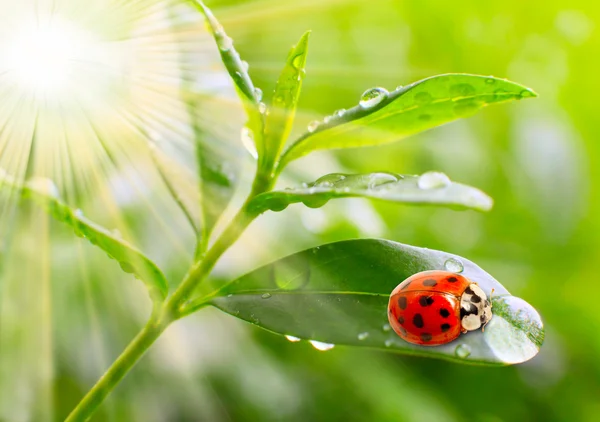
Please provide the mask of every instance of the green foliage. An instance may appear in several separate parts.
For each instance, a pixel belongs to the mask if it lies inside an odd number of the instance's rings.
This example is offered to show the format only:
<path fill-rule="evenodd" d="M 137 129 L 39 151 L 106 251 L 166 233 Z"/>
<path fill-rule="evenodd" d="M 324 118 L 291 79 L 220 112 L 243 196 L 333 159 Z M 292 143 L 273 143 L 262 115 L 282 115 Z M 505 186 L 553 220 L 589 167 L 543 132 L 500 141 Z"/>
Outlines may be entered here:
<path fill-rule="evenodd" d="M 436 250 L 418 248 L 385 240 L 366 239 L 346 241 L 325 245 L 294 254 L 251 272 L 223 288 L 210 300 L 211 304 L 232 315 L 277 333 L 331 344 L 375 348 L 409 354 L 482 364 L 511 364 L 523 362 L 536 355 L 543 340 L 542 323 L 536 311 L 524 301 L 509 295 L 505 288 L 477 265 L 461 257 Z M 477 283 L 489 295 L 494 290 L 494 317 L 484 331 L 471 332 L 448 344 L 435 347 L 427 347 L 410 344 L 401 339 L 391 330 L 387 321 L 387 305 L 390 293 L 401 281 L 418 272 L 429 270 L 445 270 L 445 262 L 462 262 L 464 276 Z"/>
<path fill-rule="evenodd" d="M 284 143 L 288 137 L 291 130 L 295 115 L 303 79 L 305 75 L 305 68 L 308 50 L 308 42 L 310 31 L 307 31 L 300 39 L 297 44 L 291 50 L 287 58 L 286 63 L 278 79 L 273 97 L 265 123 L 265 144 L 267 159 L 271 164 L 278 158 Z"/>
<path fill-rule="evenodd" d="M 388 94 L 385 90 L 378 89 L 366 91 L 359 105 L 344 112 L 334 114 L 295 141 L 287 150 L 281 159 L 280 168 L 284 167 L 290 162 L 316 150 L 370 146 L 388 143 L 460 118 L 471 116 L 487 105 L 537 96 L 532 90 L 521 85 L 505 80 L 492 77 L 464 74 L 447 74 L 428 78 L 398 89 Z"/>
<path fill-rule="evenodd" d="M 111 258 L 117 260 L 122 270 L 133 275 L 144 283 L 148 290 L 151 298 L 155 304 L 161 303 L 166 297 L 168 293 L 168 284 L 161 270 L 145 255 L 118 235 L 85 218 L 80 210 L 73 210 L 58 198 L 58 192 L 56 186 L 48 179 L 32 179 L 22 186 L 9 175 L 4 175 L 0 182 L 2 187 L 16 190 L 22 193 L 23 197 L 31 199 L 41 206 L 56 220 L 66 224 L 72 228 L 76 236 L 85 238 L 92 244 L 104 251 Z"/>
<path fill-rule="evenodd" d="M 259 195 L 252 200 L 248 207 L 251 212 L 261 213 L 267 210 L 280 211 L 286 208 L 290 204 L 301 202 L 308 207 L 317 208 L 326 204 L 330 199 L 352 197 L 360 197 L 408 204 L 448 206 L 457 209 L 473 209 L 481 211 L 487 211 L 491 209 L 493 203 L 491 198 L 481 191 L 472 187 L 451 181 L 443 174 L 434 172 L 425 174 L 421 176 L 403 175 L 386 172 L 376 172 L 367 174 L 353 175 L 336 173 L 323 176 L 313 183 L 298 188 L 267 192 Z"/>

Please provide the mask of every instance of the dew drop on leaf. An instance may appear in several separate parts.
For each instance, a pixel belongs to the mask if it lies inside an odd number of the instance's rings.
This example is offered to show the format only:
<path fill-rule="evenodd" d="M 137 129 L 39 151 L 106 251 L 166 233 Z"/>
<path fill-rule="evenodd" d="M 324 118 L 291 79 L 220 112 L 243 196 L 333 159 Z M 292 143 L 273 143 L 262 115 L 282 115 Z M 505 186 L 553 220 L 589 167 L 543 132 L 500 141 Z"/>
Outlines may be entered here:
<path fill-rule="evenodd" d="M 249 65 L 247 61 L 242 61 L 241 64 L 243 70 L 247 72 L 249 68 Z"/>
<path fill-rule="evenodd" d="M 496 81 L 496 80 L 492 78 L 487 78 L 485 82 L 490 85 L 495 83 Z"/>
<path fill-rule="evenodd" d="M 398 182 L 398 178 L 394 175 L 389 173 L 378 172 L 380 173 L 373 173 L 369 176 L 368 185 L 368 189 L 374 189 L 378 187 L 386 184 Z"/>
<path fill-rule="evenodd" d="M 383 325 L 382 330 L 385 332 L 389 332 L 391 329 L 391 327 L 389 323 L 387 323 Z"/>
<path fill-rule="evenodd" d="M 82 210 L 80 209 L 76 209 L 73 213 L 76 218 L 80 218 L 84 217 L 84 214 Z"/>
<path fill-rule="evenodd" d="M 392 346 L 393 342 L 393 340 L 389 339 L 384 342 L 385 346 L 385 347 L 389 347 Z"/>
<path fill-rule="evenodd" d="M 289 335 L 285 335 L 285 337 L 288 341 L 293 342 L 299 342 L 301 339 L 297 337 Z"/>
<path fill-rule="evenodd" d="M 376 88 L 371 88 L 364 92 L 362 95 L 359 103 L 360 107 L 367 109 L 375 106 L 381 103 L 385 99 L 386 99 L 388 95 L 388 91 L 386 89 L 379 87 L 374 87 Z"/>
<path fill-rule="evenodd" d="M 258 106 L 258 109 L 261 114 L 264 114 L 266 112 L 267 108 L 266 104 L 262 102 L 260 102 Z"/>
<path fill-rule="evenodd" d="M 307 128 L 308 132 L 313 132 L 319 127 L 320 123 L 320 122 L 316 120 L 311 122 L 310 122 Z"/>
<path fill-rule="evenodd" d="M 363 333 L 359 333 L 357 337 L 358 337 L 358 340 L 362 341 L 368 338 L 369 337 L 369 333 L 367 332 L 361 332 Z"/>
<path fill-rule="evenodd" d="M 456 273 L 461 273 L 464 269 L 463 263 L 459 260 L 455 258 L 450 258 L 446 260 L 444 264 L 444 268 L 448 271 Z"/>
<path fill-rule="evenodd" d="M 257 159 L 258 155 L 255 144 L 254 139 L 254 135 L 252 131 L 247 127 L 243 127 L 241 130 L 241 141 L 244 146 L 252 156 L 253 158 Z"/>
<path fill-rule="evenodd" d="M 417 182 L 418 187 L 425 190 L 443 188 L 449 186 L 451 182 L 447 175 L 441 172 L 430 171 L 432 172 L 427 172 L 420 176 Z"/>
<path fill-rule="evenodd" d="M 426 105 L 432 102 L 433 101 L 433 97 L 429 93 L 425 92 L 420 92 L 416 94 L 415 95 L 414 100 L 417 105 Z"/>
<path fill-rule="evenodd" d="M 333 173 L 321 177 L 314 182 L 313 187 L 332 187 L 337 183 L 347 178 L 346 177 L 346 176 L 342 174 L 337 173 Z"/>
<path fill-rule="evenodd" d="M 456 356 L 460 358 L 467 358 L 471 353 L 471 347 L 466 344 L 461 344 L 456 347 L 455 352 Z"/>
<path fill-rule="evenodd" d="M 218 45 L 220 50 L 224 52 L 228 51 L 232 48 L 233 44 L 233 40 L 229 37 L 228 36 L 224 36 L 224 37 L 218 40 Z"/>
<path fill-rule="evenodd" d="M 343 117 L 346 113 L 346 110 L 344 109 L 340 109 L 336 111 L 335 110 L 334 115 L 339 118 Z"/>
<path fill-rule="evenodd" d="M 255 97 L 256 101 L 261 101 L 263 96 L 263 92 L 260 88 L 256 87 L 254 90 Z"/>
<path fill-rule="evenodd" d="M 327 351 L 333 349 L 335 345 L 333 344 L 326 343 L 313 340 L 311 340 L 309 341 L 314 348 L 320 351 Z"/>
<path fill-rule="evenodd" d="M 262 299 L 267 299 L 271 298 L 272 294 L 271 296 L 271 293 L 267 293 L 269 292 L 265 293 L 261 295 Z"/>
<path fill-rule="evenodd" d="M 326 124 L 330 122 L 332 120 L 333 116 L 326 116 L 323 121 Z"/>

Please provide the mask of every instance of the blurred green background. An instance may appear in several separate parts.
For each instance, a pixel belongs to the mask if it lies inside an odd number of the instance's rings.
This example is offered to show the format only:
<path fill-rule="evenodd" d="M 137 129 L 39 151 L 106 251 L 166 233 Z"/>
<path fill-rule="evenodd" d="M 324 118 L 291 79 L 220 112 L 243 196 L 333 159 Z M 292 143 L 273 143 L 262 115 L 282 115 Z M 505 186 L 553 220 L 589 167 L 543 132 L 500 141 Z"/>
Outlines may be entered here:
<path fill-rule="evenodd" d="M 459 254 L 481 265 L 512 292 L 538 308 L 546 327 L 546 341 L 539 355 L 522 366 L 486 368 L 342 347 L 321 353 L 305 342 L 295 343 L 208 308 L 172 326 L 108 399 L 93 421 L 600 421 L 600 309 L 596 298 L 600 257 L 600 153 L 596 99 L 600 69 L 600 5 L 592 1 L 482 1 L 314 0 L 207 1 L 250 66 L 250 75 L 268 98 L 288 50 L 306 29 L 312 29 L 308 65 L 294 134 L 302 132 L 310 120 L 356 104 L 362 92 L 373 85 L 392 89 L 437 73 L 464 72 L 505 77 L 538 91 L 538 99 L 487 108 L 478 115 L 384 147 L 318 153 L 297 161 L 286 172 L 280 186 L 312 180 L 329 172 L 387 171 L 416 174 L 431 170 L 442 170 L 454 180 L 481 188 L 495 199 L 495 208 L 487 214 L 339 199 L 318 210 L 294 205 L 284 212 L 262 215 L 218 265 L 215 276 L 225 279 L 292 252 L 333 241 L 357 237 L 379 237 Z M 4 246 L 3 272 L 0 287 L 0 421 L 47 421 L 63 419 L 143 324 L 150 307 L 142 285 L 121 274 L 116 264 L 62 227 L 23 205 L 12 218 L 13 234 Z M 160 264 L 174 283 L 186 271 L 192 250 L 192 233 L 161 185 L 149 166 L 140 165 L 133 174 L 115 171 L 108 188 L 132 240 Z M 243 120 L 215 108 L 204 123 L 237 137 Z M 110 221 L 102 199 L 91 192 L 77 197 L 77 206 L 104 221 Z M 251 157 L 241 149 L 230 152 L 244 158 L 239 195 L 246 191 L 253 175 Z M 214 72 L 222 72 L 210 39 L 205 38 L 200 49 Z M 202 28 L 202 22 L 191 16 L 184 26 Z M 197 47 L 187 45 L 184 49 L 192 55 Z"/>

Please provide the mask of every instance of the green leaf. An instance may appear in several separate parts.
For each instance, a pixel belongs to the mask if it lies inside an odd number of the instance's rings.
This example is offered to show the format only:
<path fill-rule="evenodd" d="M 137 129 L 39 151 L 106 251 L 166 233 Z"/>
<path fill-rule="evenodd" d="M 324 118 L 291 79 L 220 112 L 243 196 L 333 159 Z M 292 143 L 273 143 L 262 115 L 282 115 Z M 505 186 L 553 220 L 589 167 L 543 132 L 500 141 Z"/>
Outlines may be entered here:
<path fill-rule="evenodd" d="M 256 150 L 258 155 L 262 156 L 264 148 L 263 143 L 263 134 L 264 116 L 261 107 L 265 106 L 260 101 L 262 94 L 255 88 L 248 72 L 248 64 L 242 60 L 239 54 L 235 49 L 233 45 L 233 41 L 225 32 L 223 28 L 211 11 L 201 0 L 187 0 L 205 16 L 209 29 L 213 36 L 219 50 L 222 61 L 232 80 L 248 116 L 248 127 L 252 132 Z"/>
<path fill-rule="evenodd" d="M 357 106 L 344 112 L 339 112 L 327 118 L 311 132 L 305 133 L 284 153 L 279 166 L 280 170 L 290 162 L 316 150 L 370 146 L 388 143 L 460 118 L 472 115 L 489 104 L 537 96 L 532 90 L 521 85 L 499 78 L 465 74 L 446 74 L 428 78 L 396 90 L 386 95 L 377 95 L 381 91 L 369 90 L 362 96 L 370 99 L 370 106 Z"/>
<path fill-rule="evenodd" d="M 409 246 L 387 240 L 366 239 L 338 242 L 307 250 L 287 257 L 249 273 L 221 289 L 209 300 L 210 304 L 232 315 L 279 334 L 330 344 L 372 348 L 468 363 L 494 365 L 514 364 L 529 360 L 538 353 L 544 338 L 543 326 L 538 312 L 523 300 L 513 296 L 495 279 L 471 261 L 445 252 Z M 464 334 L 451 343 L 434 347 L 420 346 L 407 343 L 390 330 L 387 318 L 388 296 L 398 284 L 415 273 L 427 270 L 437 270 L 462 267 L 462 274 L 478 284 L 489 296 L 493 288 L 493 317 L 484 332 L 475 331 Z"/>
<path fill-rule="evenodd" d="M 306 64 L 308 49 L 308 40 L 310 35 L 310 31 L 306 31 L 300 39 L 298 43 L 292 48 L 288 56 L 284 67 L 277 82 L 271 106 L 265 122 L 265 148 L 269 159 L 273 161 L 277 159 L 285 142 L 288 137 L 292 127 L 303 80 L 305 73 L 304 69 Z"/>
<path fill-rule="evenodd" d="M 0 179 L 0 185 L 20 191 L 25 198 L 30 198 L 43 207 L 53 218 L 70 226 L 77 236 L 85 238 L 108 254 L 109 257 L 118 261 L 121 268 L 124 272 L 132 274 L 146 285 L 153 302 L 160 303 L 165 299 L 168 293 L 168 284 L 161 270 L 148 257 L 117 235 L 85 218 L 80 210 L 74 210 L 60 200 L 58 196 L 58 190 L 51 180 L 43 178 L 36 178 L 32 179 L 22 186 L 10 176 L 4 174 Z"/>
<path fill-rule="evenodd" d="M 473 209 L 481 211 L 489 211 L 494 203 L 491 198 L 478 189 L 451 181 L 442 173 L 430 172 L 420 176 L 406 175 L 384 172 L 365 174 L 347 174 L 335 173 L 324 176 L 313 183 L 298 188 L 267 192 L 259 195 L 253 199 L 249 205 L 249 211 L 259 214 L 267 210 L 281 211 L 291 204 L 301 202 L 312 208 L 320 207 L 326 204 L 330 199 L 352 197 L 361 197 L 403 203 L 422 205 L 430 204 L 447 206 L 458 209 Z"/>

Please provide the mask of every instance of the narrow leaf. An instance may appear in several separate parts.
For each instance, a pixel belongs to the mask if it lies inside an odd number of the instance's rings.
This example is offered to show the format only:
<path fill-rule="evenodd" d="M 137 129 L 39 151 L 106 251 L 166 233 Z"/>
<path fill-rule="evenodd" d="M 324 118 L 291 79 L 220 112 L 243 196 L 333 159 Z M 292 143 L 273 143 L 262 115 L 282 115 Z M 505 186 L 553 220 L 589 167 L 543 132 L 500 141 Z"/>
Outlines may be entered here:
<path fill-rule="evenodd" d="M 316 150 L 369 146 L 389 143 L 410 135 L 474 114 L 486 105 L 537 96 L 532 90 L 521 85 L 499 78 L 465 74 L 446 74 L 428 78 L 388 93 L 381 89 L 371 89 L 364 93 L 359 105 L 344 112 L 339 112 L 327 118 L 319 125 L 311 125 L 311 130 L 300 137 L 284 154 L 280 163 L 280 170 L 290 162 Z"/>
<path fill-rule="evenodd" d="M 189 0 L 195 8 L 202 12 L 206 19 L 209 29 L 213 36 L 219 50 L 222 61 L 232 80 L 238 94 L 241 99 L 248 116 L 248 127 L 253 133 L 252 137 L 258 155 L 262 156 L 264 148 L 263 145 L 263 129 L 264 119 L 262 107 L 265 105 L 260 102 L 262 94 L 254 85 L 248 72 L 248 63 L 243 61 L 233 45 L 233 41 L 225 32 L 222 25 L 218 21 L 209 8 L 205 6 L 201 0 Z"/>
<path fill-rule="evenodd" d="M 167 282 L 163 274 L 156 264 L 134 247 L 117 235 L 85 218 L 80 210 L 73 210 L 59 199 L 57 188 L 51 180 L 43 178 L 34 178 L 22 186 L 10 176 L 4 174 L 0 179 L 0 184 L 4 187 L 11 188 L 21 192 L 25 198 L 29 198 L 44 208 L 53 218 L 70 226 L 77 236 L 86 238 L 91 243 L 106 252 L 110 258 L 117 260 L 122 270 L 127 273 L 131 273 L 145 284 L 153 301 L 158 304 L 165 299 L 168 293 L 168 287 Z"/>
<path fill-rule="evenodd" d="M 495 279 L 471 261 L 445 252 L 409 246 L 387 240 L 365 239 L 338 242 L 307 250 L 287 257 L 249 273 L 223 288 L 210 300 L 210 304 L 232 315 L 279 334 L 336 345 L 343 345 L 381 349 L 406 354 L 423 356 L 476 364 L 497 365 L 513 364 L 527 361 L 537 354 L 544 340 L 543 326 L 538 312 L 523 300 L 513 296 Z M 462 270 L 462 275 L 477 283 L 489 296 L 493 288 L 493 317 L 484 332 L 475 331 L 460 335 L 455 341 L 436 347 L 419 346 L 405 342 L 390 329 L 387 318 L 388 296 L 396 286 L 410 276 L 421 271 L 443 269 Z"/>
<path fill-rule="evenodd" d="M 447 206 L 459 209 L 473 209 L 481 211 L 487 211 L 491 209 L 493 202 L 491 198 L 481 191 L 473 187 L 450 181 L 443 173 L 431 172 L 421 176 L 405 175 L 383 172 L 364 174 L 346 174 L 336 173 L 323 176 L 315 182 L 299 188 L 289 189 L 264 193 L 254 198 L 249 207 L 252 212 L 261 213 L 267 210 L 280 211 L 286 208 L 290 204 L 301 202 L 312 208 L 320 207 L 326 204 L 330 199 L 352 197 L 361 197 L 403 203 L 422 205 L 426 204 Z"/>
<path fill-rule="evenodd" d="M 271 160 L 277 159 L 292 127 L 303 80 L 305 73 L 304 69 L 306 64 L 308 49 L 308 41 L 310 34 L 310 30 L 304 34 L 296 45 L 291 50 L 287 58 L 286 63 L 277 82 L 270 111 L 266 118 L 265 129 L 265 142 L 267 154 Z"/>

